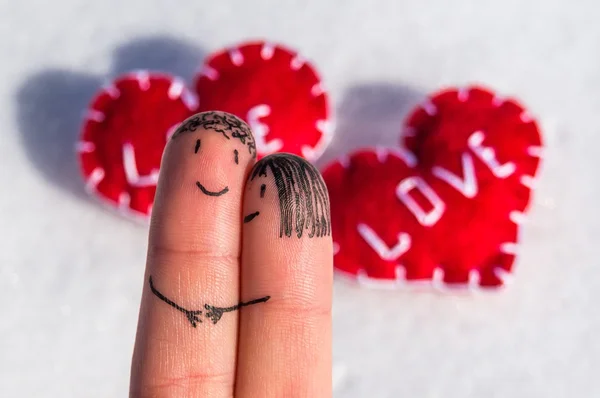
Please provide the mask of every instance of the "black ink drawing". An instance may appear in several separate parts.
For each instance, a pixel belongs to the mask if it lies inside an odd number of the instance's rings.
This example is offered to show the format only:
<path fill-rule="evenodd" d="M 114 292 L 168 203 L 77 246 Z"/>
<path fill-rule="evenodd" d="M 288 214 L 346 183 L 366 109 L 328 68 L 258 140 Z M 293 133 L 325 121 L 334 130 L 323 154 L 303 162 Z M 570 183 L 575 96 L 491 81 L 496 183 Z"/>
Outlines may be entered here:
<path fill-rule="evenodd" d="M 250 129 L 246 123 L 232 114 L 211 111 L 198 114 L 185 120 L 173 134 L 172 139 L 175 139 L 184 133 L 189 132 L 193 132 L 200 128 L 217 132 L 221 134 L 227 139 L 236 138 L 243 144 L 247 146 L 249 152 L 253 158 L 256 158 L 256 144 Z"/>
<path fill-rule="evenodd" d="M 291 237 L 294 232 L 299 239 L 306 230 L 309 238 L 327 236 L 331 234 L 329 199 L 326 186 L 317 169 L 307 161 L 297 156 L 289 154 L 273 154 L 262 159 L 256 164 L 250 176 L 251 181 L 256 178 L 267 177 L 269 169 L 274 179 L 278 194 L 280 214 L 280 237 L 286 236 Z M 262 183 L 259 196 L 263 197 L 267 186 Z"/>
<path fill-rule="evenodd" d="M 196 181 L 196 184 L 199 189 L 205 194 L 209 196 L 216 196 L 214 197 L 220 196 L 230 191 L 228 187 L 226 187 L 219 191 L 215 191 L 217 192 L 207 190 L 200 182 Z"/>
<path fill-rule="evenodd" d="M 212 320 L 213 324 L 217 323 L 225 312 L 231 312 L 243 307 L 265 302 L 269 300 L 271 296 L 266 296 L 261 298 L 249 301 L 250 302 L 241 302 L 236 305 L 229 307 L 217 307 L 207 304 L 203 305 L 206 311 L 204 315 Z"/>
<path fill-rule="evenodd" d="M 260 214 L 257 210 L 256 212 L 250 214 L 244 217 L 243 223 L 247 223 L 251 221 Z"/>
<path fill-rule="evenodd" d="M 187 119 L 182 123 L 172 136 L 172 140 L 184 133 L 196 131 L 199 128 L 215 131 L 223 135 L 226 139 L 237 138 L 240 142 L 248 147 L 249 152 L 254 159 L 256 156 L 256 148 L 253 136 L 248 126 L 240 119 L 230 114 L 219 112 L 204 112 Z M 227 186 L 218 191 L 211 191 L 207 189 L 198 181 L 196 181 L 197 187 L 205 194 L 209 196 L 218 197 L 230 191 Z M 198 138 L 195 144 L 194 153 L 197 154 L 201 146 L 201 142 Z M 237 149 L 234 149 L 234 162 L 239 165 L 239 153 Z"/>
<path fill-rule="evenodd" d="M 201 310 L 197 311 L 193 311 L 187 310 L 169 299 L 162 294 L 154 287 L 153 283 L 152 276 L 149 277 L 149 282 L 151 290 L 157 297 L 177 310 L 185 314 L 187 318 L 190 322 L 193 327 L 196 327 L 198 322 L 199 323 L 203 322 L 197 317 L 202 314 Z"/>
<path fill-rule="evenodd" d="M 269 295 L 264 297 L 246 302 L 239 302 L 238 304 L 228 307 L 218 307 L 206 304 L 204 306 L 204 316 L 210 319 L 214 325 L 221 319 L 223 313 L 235 311 L 243 307 L 266 302 L 270 299 Z M 192 327 L 196 328 L 198 323 L 202 323 L 201 317 L 203 310 L 188 310 L 180 306 L 165 296 L 154 287 L 152 276 L 149 276 L 149 282 L 150 288 L 153 294 L 157 296 L 161 300 L 177 310 L 185 314 Z"/>
<path fill-rule="evenodd" d="M 212 191 L 208 190 L 198 181 L 196 181 L 196 184 L 199 189 L 205 194 L 209 196 L 212 196 L 217 197 L 229 192 L 229 188 L 227 186 L 221 190 L 217 191 Z M 195 151 L 194 151 L 197 155 L 199 148 L 200 150 L 201 142 L 199 138 L 196 142 L 195 147 Z"/>

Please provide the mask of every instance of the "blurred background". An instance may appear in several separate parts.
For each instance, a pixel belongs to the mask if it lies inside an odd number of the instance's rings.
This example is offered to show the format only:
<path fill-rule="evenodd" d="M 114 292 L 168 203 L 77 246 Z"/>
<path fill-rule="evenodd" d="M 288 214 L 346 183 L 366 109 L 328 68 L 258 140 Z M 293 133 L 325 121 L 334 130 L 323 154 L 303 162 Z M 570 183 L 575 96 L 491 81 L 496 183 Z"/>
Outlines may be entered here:
<path fill-rule="evenodd" d="M 337 279 L 334 292 L 335 397 L 600 397 L 600 245 L 599 117 L 600 101 L 600 5 L 597 0 L 454 0 L 284 1 L 128 0 L 84 1 L 0 0 L 0 231 L 0 397 L 126 397 L 145 258 L 147 228 L 116 216 L 91 201 L 84 192 L 73 148 L 79 130 L 82 110 L 103 81 L 134 68 L 159 69 L 190 80 L 206 53 L 247 39 L 262 38 L 292 46 L 315 63 L 334 102 L 337 134 L 319 165 L 359 146 L 396 145 L 403 118 L 414 105 L 442 86 L 480 83 L 522 100 L 541 124 L 547 147 L 535 200 L 525 228 L 513 286 L 503 292 L 473 295 L 446 295 L 397 291 L 370 291 Z"/>

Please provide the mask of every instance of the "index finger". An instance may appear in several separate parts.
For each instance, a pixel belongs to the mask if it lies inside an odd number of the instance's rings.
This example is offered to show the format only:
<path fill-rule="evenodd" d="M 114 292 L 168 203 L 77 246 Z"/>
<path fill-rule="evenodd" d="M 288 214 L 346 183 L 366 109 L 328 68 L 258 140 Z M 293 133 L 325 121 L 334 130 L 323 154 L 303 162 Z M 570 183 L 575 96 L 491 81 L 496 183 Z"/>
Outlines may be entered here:
<path fill-rule="evenodd" d="M 231 397 L 233 393 L 238 326 L 238 311 L 224 311 L 239 301 L 239 263 L 242 216 L 241 209 L 245 177 L 254 162 L 256 150 L 251 132 L 244 122 L 232 115 L 219 112 L 206 112 L 187 119 L 174 134 L 165 151 L 161 168 L 151 225 L 146 273 L 132 369 L 130 390 L 132 396 L 196 396 Z"/>

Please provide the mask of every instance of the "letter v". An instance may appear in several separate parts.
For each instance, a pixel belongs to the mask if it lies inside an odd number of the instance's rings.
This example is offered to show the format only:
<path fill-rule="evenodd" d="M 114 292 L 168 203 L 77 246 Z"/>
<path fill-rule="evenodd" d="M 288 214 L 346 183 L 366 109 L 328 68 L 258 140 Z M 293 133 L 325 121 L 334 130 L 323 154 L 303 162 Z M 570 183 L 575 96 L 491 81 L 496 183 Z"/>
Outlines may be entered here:
<path fill-rule="evenodd" d="M 469 154 L 463 152 L 462 159 L 463 179 L 444 168 L 437 166 L 432 167 L 432 172 L 435 176 L 444 181 L 456 189 L 466 197 L 471 198 L 475 197 L 478 192 L 478 186 L 475 174 L 473 160 Z"/>

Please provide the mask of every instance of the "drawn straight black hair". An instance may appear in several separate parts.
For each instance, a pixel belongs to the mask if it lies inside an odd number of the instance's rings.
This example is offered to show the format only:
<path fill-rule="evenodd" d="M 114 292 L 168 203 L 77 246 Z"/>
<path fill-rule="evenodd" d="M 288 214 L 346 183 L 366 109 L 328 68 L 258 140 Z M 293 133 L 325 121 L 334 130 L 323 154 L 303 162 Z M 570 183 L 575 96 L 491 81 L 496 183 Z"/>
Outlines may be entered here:
<path fill-rule="evenodd" d="M 269 168 L 275 182 L 279 199 L 280 215 L 280 237 L 286 236 L 291 237 L 294 231 L 299 239 L 306 230 L 309 237 L 329 236 L 331 232 L 329 201 L 326 187 L 318 171 L 307 161 L 297 156 L 288 154 L 275 154 L 262 159 L 257 163 L 250 176 L 250 181 L 257 177 L 266 176 Z"/>

